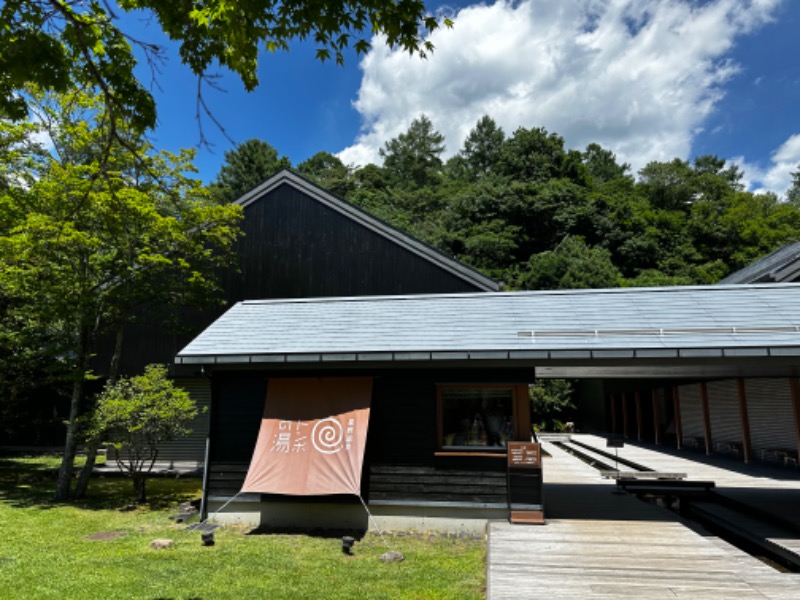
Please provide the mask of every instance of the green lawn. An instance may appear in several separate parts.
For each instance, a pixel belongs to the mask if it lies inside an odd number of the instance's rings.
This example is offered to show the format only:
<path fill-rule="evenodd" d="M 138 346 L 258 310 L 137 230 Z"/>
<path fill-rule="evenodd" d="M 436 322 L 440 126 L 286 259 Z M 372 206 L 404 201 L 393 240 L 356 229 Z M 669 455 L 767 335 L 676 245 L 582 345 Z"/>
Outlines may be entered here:
<path fill-rule="evenodd" d="M 351 598 L 466 599 L 483 597 L 485 581 L 485 543 L 479 540 L 427 535 L 387 536 L 386 542 L 371 533 L 356 544 L 352 558 L 340 553 L 340 539 L 299 535 L 249 535 L 245 529 L 224 528 L 215 532 L 216 546 L 202 547 L 199 533 L 183 529 L 168 518 L 182 501 L 199 498 L 198 479 L 153 479 L 148 482 L 149 505 L 138 507 L 130 505 L 131 487 L 129 480 L 113 478 L 93 480 L 88 500 L 71 505 L 51 503 L 56 458 L 0 458 L 0 599 L 76 598 L 121 599 L 142 598 L 205 599 L 228 598 Z M 383 564 L 378 557 L 389 549 L 401 552 L 407 557 L 403 563 Z M 148 545 L 155 538 L 170 538 L 176 543 L 173 549 L 153 550 Z M 105 540 L 91 540 L 88 535 L 116 531 L 120 536 Z"/>

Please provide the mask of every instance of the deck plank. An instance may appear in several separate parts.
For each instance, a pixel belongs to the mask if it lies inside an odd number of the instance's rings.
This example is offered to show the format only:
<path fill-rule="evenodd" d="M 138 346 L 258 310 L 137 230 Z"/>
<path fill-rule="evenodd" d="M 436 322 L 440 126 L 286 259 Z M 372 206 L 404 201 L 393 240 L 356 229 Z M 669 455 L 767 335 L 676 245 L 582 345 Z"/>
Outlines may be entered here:
<path fill-rule="evenodd" d="M 666 509 L 640 501 L 629 495 L 614 494 L 614 487 L 595 470 L 552 444 L 547 444 L 548 457 L 544 462 L 546 526 L 530 526 L 496 522 L 490 523 L 487 562 L 487 599 L 498 600 L 539 597 L 554 600 L 562 598 L 678 598 L 707 599 L 768 598 L 778 600 L 800 597 L 800 575 L 780 573 L 724 542 L 683 521 Z M 669 472 L 687 472 L 689 478 L 718 479 L 740 488 L 771 484 L 739 473 L 721 473 L 708 466 L 698 468 L 670 457 L 647 455 L 635 449 L 636 461 Z M 799 489 L 800 482 L 779 483 L 778 488 Z M 792 541 L 782 540 L 783 544 L 793 545 Z"/>

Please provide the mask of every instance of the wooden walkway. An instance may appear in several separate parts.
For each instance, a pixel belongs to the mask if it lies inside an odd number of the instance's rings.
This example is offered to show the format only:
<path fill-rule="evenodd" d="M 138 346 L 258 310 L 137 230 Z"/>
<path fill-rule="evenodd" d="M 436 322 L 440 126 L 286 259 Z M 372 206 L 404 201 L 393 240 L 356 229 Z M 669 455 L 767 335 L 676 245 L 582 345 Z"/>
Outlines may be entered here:
<path fill-rule="evenodd" d="M 546 441 L 545 449 L 552 455 L 544 461 L 547 525 L 527 526 L 496 522 L 490 524 L 487 565 L 487 599 L 492 600 L 532 598 L 556 599 L 561 598 L 691 598 L 695 599 L 766 598 L 793 600 L 800 598 L 800 575 L 781 573 L 713 536 L 692 527 L 667 510 L 625 494 L 615 494 L 614 484 L 602 479 L 597 471 Z M 689 478 L 727 480 L 739 489 L 747 489 L 747 485 L 770 487 L 767 480 L 760 481 L 745 474 L 715 473 L 718 477 L 684 462 L 671 460 L 657 453 L 662 464 L 655 464 L 653 455 L 633 457 L 640 450 L 627 447 L 619 453 L 659 470 L 688 472 Z M 779 484 L 789 491 L 800 489 L 800 481 L 790 479 Z M 598 447 L 604 444 L 600 438 L 594 438 Z M 588 435 L 581 439 L 593 443 Z"/>

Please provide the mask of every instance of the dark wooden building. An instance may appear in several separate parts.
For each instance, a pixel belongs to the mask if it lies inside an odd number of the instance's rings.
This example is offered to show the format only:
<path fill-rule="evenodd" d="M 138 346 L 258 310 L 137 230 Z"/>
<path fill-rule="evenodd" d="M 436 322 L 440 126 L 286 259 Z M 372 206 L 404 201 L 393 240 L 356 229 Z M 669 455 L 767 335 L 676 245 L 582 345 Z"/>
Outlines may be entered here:
<path fill-rule="evenodd" d="M 361 480 L 362 496 L 372 512 L 381 518 L 381 528 L 452 529 L 454 519 L 459 522 L 455 529 L 481 531 L 487 518 L 507 517 L 506 463 L 505 442 L 511 439 L 531 440 L 528 384 L 533 380 L 533 369 L 497 366 L 493 368 L 434 368 L 417 365 L 409 369 L 385 368 L 357 370 L 358 375 L 372 378 L 370 426 Z M 209 455 L 203 505 L 210 514 L 236 496 L 219 518 L 276 527 L 367 528 L 367 517 L 356 495 L 293 497 L 274 494 L 239 494 L 254 450 L 270 383 L 283 378 L 316 379 L 352 376 L 351 368 L 292 368 L 285 365 L 253 369 L 236 365 L 208 368 L 213 383 Z M 496 441 L 489 439 L 483 416 L 489 402 L 496 406 L 502 421 Z M 398 517 L 413 517 L 412 522 Z"/>
<path fill-rule="evenodd" d="M 179 365 L 205 369 L 212 381 L 211 441 L 205 496 L 212 514 L 238 494 L 253 450 L 265 400 L 269 408 L 271 385 L 279 380 L 357 377 L 372 379 L 370 418 L 361 491 L 372 512 L 383 517 L 382 527 L 479 529 L 486 519 L 507 516 L 507 442 L 531 440 L 528 384 L 541 377 L 565 377 L 613 382 L 650 381 L 657 386 L 694 380 L 739 378 L 742 389 L 777 388 L 763 377 L 779 380 L 783 392 L 773 403 L 749 408 L 754 421 L 781 407 L 780 418 L 772 419 L 772 431 L 762 439 L 753 438 L 751 451 L 770 450 L 769 444 L 792 445 L 800 431 L 800 398 L 796 395 L 800 353 L 800 284 L 456 294 L 251 301 L 239 302 L 176 356 Z M 278 495 L 248 494 L 236 497 L 217 518 L 273 525 L 367 526 L 365 513 L 356 498 L 289 498 Z M 617 434 L 654 419 L 640 411 L 635 418 L 617 406 Z M 702 413 L 688 403 L 684 426 L 694 432 Z M 631 394 L 621 400 L 629 406 L 648 407 L 650 398 Z M 712 414 L 725 417 L 740 408 L 717 407 L 711 393 Z M 795 389 L 794 409 L 788 391 Z"/>
<path fill-rule="evenodd" d="M 123 373 L 140 373 L 149 362 L 172 364 L 173 373 L 203 407 L 208 407 L 211 399 L 208 381 L 197 368 L 174 365 L 173 360 L 177 352 L 233 304 L 241 300 L 276 298 L 301 298 L 498 291 L 500 285 L 486 276 L 328 192 L 289 170 L 282 170 L 237 200 L 244 210 L 243 235 L 236 245 L 237 267 L 223 274 L 222 283 L 225 303 L 215 310 L 189 312 L 175 331 L 166 330 L 162 321 L 148 322 L 146 318 L 126 330 L 122 364 Z M 194 424 L 191 438 L 165 444 L 160 453 L 160 461 L 202 464 L 204 458 L 208 418 L 207 412 Z M 102 355 L 112 354 L 110 342 Z"/>

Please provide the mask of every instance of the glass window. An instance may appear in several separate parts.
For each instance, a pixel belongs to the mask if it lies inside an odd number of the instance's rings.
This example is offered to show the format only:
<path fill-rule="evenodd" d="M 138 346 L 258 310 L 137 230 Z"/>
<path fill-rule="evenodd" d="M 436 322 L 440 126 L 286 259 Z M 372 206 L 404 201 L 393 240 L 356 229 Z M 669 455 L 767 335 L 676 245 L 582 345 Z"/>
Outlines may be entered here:
<path fill-rule="evenodd" d="M 514 439 L 514 389 L 510 387 L 443 387 L 440 390 L 441 448 L 446 449 L 475 449 L 479 447 L 485 449 L 504 449 L 507 441 Z"/>

